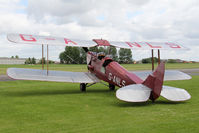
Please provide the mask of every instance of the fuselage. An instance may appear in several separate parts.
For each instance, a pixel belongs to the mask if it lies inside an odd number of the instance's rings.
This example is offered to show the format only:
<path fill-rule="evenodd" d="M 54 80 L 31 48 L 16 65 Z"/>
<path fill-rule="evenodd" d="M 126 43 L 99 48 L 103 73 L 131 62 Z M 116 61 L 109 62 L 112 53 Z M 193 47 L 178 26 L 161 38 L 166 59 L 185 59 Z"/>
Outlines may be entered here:
<path fill-rule="evenodd" d="M 129 72 L 118 63 L 115 61 L 114 61 L 109 57 L 102 56 L 98 56 L 98 55 L 92 52 L 88 52 L 87 58 L 88 68 L 91 73 L 95 74 L 95 76 L 99 78 L 99 79 L 109 83 L 115 85 L 119 87 L 123 87 L 127 85 L 134 84 L 140 84 L 144 81 L 134 74 Z"/>

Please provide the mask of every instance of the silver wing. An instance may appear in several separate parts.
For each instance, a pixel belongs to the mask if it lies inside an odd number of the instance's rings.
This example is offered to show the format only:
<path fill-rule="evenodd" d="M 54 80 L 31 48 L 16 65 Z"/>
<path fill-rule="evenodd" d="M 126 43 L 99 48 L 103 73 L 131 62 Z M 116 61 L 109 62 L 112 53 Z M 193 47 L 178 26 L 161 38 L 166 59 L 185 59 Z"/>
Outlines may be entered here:
<path fill-rule="evenodd" d="M 177 70 L 165 70 L 164 81 L 173 80 L 185 80 L 192 79 L 190 78 L 192 77 L 187 74 Z M 145 80 L 149 74 L 152 74 L 152 71 L 133 71 L 135 72 L 131 72 L 135 74 L 143 80 Z"/>
<path fill-rule="evenodd" d="M 124 48 L 136 50 L 148 50 L 153 49 L 168 50 L 188 50 L 190 49 L 183 46 L 180 44 L 169 42 L 123 42 L 109 41 L 109 43 L 113 46 L 121 48 Z"/>
<path fill-rule="evenodd" d="M 90 73 L 86 72 L 76 72 L 58 71 L 48 71 L 48 76 L 47 74 L 47 70 L 32 69 L 16 68 L 8 68 L 7 71 L 7 75 L 12 78 L 14 79 L 23 80 L 32 80 L 47 81 L 64 82 L 81 83 L 94 83 L 99 82 L 99 79 L 94 75 Z"/>
<path fill-rule="evenodd" d="M 88 40 L 69 39 L 68 38 L 60 37 L 44 36 L 33 35 L 21 34 L 8 34 L 7 37 L 8 40 L 15 43 L 20 43 L 29 44 L 40 45 L 45 44 L 59 46 L 66 46 L 83 47 L 92 47 L 98 45 L 95 42 Z"/>
<path fill-rule="evenodd" d="M 168 50 L 187 50 L 189 49 L 185 47 L 180 44 L 169 42 L 125 42 L 109 41 L 103 40 L 95 42 L 95 41 L 88 40 L 70 39 L 62 37 L 43 36 L 36 35 L 20 34 L 8 34 L 7 37 L 9 41 L 16 43 L 21 43 L 39 45 L 45 44 L 52 45 L 57 45 L 57 46 L 61 45 L 65 46 L 84 47 L 103 46 L 113 46 L 120 48 L 124 48 L 136 50 L 149 50 L 153 49 Z M 104 45 L 104 42 L 106 42 L 106 44 Z"/>

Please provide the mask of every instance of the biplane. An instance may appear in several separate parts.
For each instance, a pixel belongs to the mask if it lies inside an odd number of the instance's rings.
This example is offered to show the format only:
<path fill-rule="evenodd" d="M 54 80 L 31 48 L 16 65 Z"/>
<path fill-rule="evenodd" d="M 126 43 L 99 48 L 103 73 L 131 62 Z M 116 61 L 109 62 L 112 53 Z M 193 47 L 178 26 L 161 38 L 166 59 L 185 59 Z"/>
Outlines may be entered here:
<path fill-rule="evenodd" d="M 171 101 L 185 101 L 191 98 L 190 94 L 184 89 L 173 87 L 168 86 L 164 86 L 163 83 L 166 80 L 184 80 L 191 79 L 191 76 L 179 71 L 175 70 L 165 70 L 165 63 L 160 61 L 160 50 L 187 50 L 187 48 L 183 46 L 176 43 L 168 42 L 123 42 L 109 41 L 101 39 L 94 39 L 89 41 L 56 37 L 48 36 L 44 36 L 21 34 L 8 34 L 7 37 L 9 41 L 16 43 L 22 43 L 36 45 L 42 45 L 43 50 L 43 45 L 47 45 L 65 46 L 82 47 L 87 54 L 87 64 L 88 72 L 78 72 L 56 71 L 48 70 L 48 66 L 46 70 L 31 69 L 17 68 L 8 68 L 7 71 L 8 76 L 14 79 L 23 80 L 35 80 L 46 81 L 65 82 L 80 83 L 80 91 L 86 91 L 86 88 L 94 84 L 99 83 L 105 83 L 103 81 L 107 82 L 110 90 L 115 90 L 115 86 L 119 87 L 116 92 L 116 97 L 122 101 L 131 102 L 144 102 L 150 99 L 150 100 L 155 101 L 158 97 L 162 96 L 167 99 Z M 94 47 L 97 46 L 113 46 L 119 48 L 123 48 L 135 50 L 152 50 L 152 71 L 138 71 L 132 72 L 128 71 L 124 68 L 118 63 L 108 56 L 102 53 L 98 53 L 89 51 L 88 47 Z M 158 50 L 158 66 L 154 71 L 153 50 Z M 48 59 L 48 50 L 47 52 L 47 61 Z M 43 60 L 43 53 L 42 58 Z"/>

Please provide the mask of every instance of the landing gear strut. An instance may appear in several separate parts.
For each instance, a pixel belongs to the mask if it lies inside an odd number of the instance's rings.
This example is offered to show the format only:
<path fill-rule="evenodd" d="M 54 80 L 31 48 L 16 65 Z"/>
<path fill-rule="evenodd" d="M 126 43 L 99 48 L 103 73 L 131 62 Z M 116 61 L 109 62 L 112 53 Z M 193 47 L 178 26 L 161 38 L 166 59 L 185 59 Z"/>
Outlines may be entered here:
<path fill-rule="evenodd" d="M 116 90 L 115 89 L 115 85 L 111 84 L 109 84 L 109 89 L 112 91 Z"/>
<path fill-rule="evenodd" d="M 84 83 L 80 83 L 80 91 L 85 92 L 86 90 L 86 84 Z"/>

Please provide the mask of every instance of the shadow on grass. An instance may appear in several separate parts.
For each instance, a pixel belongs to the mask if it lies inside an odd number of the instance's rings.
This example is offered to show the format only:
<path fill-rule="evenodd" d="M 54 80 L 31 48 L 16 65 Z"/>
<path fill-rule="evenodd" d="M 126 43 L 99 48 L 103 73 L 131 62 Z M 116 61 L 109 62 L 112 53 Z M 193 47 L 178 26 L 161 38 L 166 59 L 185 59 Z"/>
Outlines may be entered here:
<path fill-rule="evenodd" d="M 35 96 L 39 96 L 62 95 L 74 95 L 78 94 L 85 95 L 86 98 L 86 94 L 94 94 L 92 95 L 102 94 L 108 97 L 116 98 L 115 97 L 115 91 L 112 91 L 104 89 L 87 90 L 86 92 L 81 92 L 80 90 L 62 89 L 57 90 L 53 89 L 47 89 L 49 90 L 44 89 L 46 90 L 33 90 L 17 91 L 5 92 L 0 95 L 2 95 L 12 97 L 22 97 Z M 154 102 L 150 101 L 150 100 L 146 102 L 136 103 L 132 103 L 120 101 L 119 100 L 111 104 L 112 106 L 123 107 L 144 107 L 156 105 L 174 105 L 183 104 L 187 104 L 187 102 L 186 101 L 182 102 L 175 102 L 169 101 L 165 99 L 166 100 L 159 99 L 161 100 L 157 100 Z"/>
<path fill-rule="evenodd" d="M 55 95 L 66 95 L 70 94 L 68 95 L 81 94 L 100 94 L 98 93 L 108 95 L 110 96 L 110 93 L 114 93 L 113 91 L 105 90 L 89 90 L 85 92 L 81 92 L 80 90 L 69 90 L 65 89 L 67 90 L 63 89 L 65 90 L 34 90 L 20 91 L 4 92 L 3 95 L 5 96 L 16 97 L 20 97 L 35 96 L 40 96 Z"/>
<path fill-rule="evenodd" d="M 182 104 L 186 104 L 188 102 L 184 101 L 181 101 L 177 102 L 165 100 L 164 101 L 162 100 L 158 100 L 154 102 L 157 104 L 166 104 L 173 105 Z"/>
<path fill-rule="evenodd" d="M 135 103 L 123 102 L 118 102 L 113 104 L 114 106 L 123 107 L 138 107 L 148 106 L 152 105 L 148 102 Z"/>
<path fill-rule="evenodd" d="M 160 105 L 173 105 L 184 104 L 188 103 L 186 101 L 180 102 L 174 102 L 166 100 L 165 101 L 161 100 L 158 100 L 154 102 L 150 101 L 137 103 L 121 102 L 118 102 L 113 104 L 114 106 L 125 107 L 141 107 L 145 106 Z"/>

